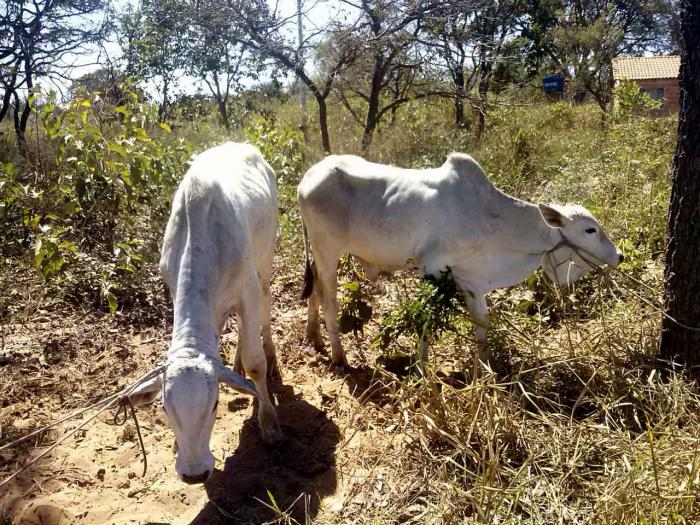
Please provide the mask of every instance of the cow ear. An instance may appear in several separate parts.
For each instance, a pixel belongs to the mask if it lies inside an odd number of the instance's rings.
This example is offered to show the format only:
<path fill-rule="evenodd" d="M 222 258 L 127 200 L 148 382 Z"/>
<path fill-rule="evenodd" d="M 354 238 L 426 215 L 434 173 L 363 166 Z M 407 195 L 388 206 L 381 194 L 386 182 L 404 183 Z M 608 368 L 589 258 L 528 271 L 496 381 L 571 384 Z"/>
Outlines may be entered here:
<path fill-rule="evenodd" d="M 542 204 L 538 204 L 538 208 L 540 212 L 543 219 L 547 225 L 553 228 L 561 228 L 565 226 L 566 221 L 566 217 L 554 207 Z"/>
<path fill-rule="evenodd" d="M 254 384 L 238 373 L 222 365 L 222 366 L 217 367 L 217 374 L 219 382 L 226 384 L 238 392 L 251 395 L 258 398 L 258 394 Z"/>
<path fill-rule="evenodd" d="M 160 374 L 159 375 L 141 384 L 129 395 L 129 399 L 134 406 L 139 406 L 151 403 L 158 397 L 162 389 L 162 378 Z"/>

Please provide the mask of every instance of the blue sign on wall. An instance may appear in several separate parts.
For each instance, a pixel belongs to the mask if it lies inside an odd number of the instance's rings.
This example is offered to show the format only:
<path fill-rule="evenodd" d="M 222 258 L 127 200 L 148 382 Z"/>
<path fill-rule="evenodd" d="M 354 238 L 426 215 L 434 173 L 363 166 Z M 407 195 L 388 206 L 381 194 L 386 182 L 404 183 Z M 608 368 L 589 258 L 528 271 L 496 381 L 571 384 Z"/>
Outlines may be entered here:
<path fill-rule="evenodd" d="M 564 78 L 561 76 L 550 76 L 542 79 L 542 86 L 545 92 L 563 93 L 564 89 Z"/>

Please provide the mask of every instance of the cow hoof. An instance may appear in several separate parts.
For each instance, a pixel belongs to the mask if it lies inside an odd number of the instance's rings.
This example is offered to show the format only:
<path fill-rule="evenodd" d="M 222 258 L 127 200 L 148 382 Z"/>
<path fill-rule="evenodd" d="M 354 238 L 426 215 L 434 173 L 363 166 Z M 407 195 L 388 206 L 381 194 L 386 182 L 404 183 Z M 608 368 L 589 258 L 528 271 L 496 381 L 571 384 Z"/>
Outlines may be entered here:
<path fill-rule="evenodd" d="M 307 342 L 310 343 L 317 352 L 321 352 L 324 348 L 324 343 L 323 339 L 319 336 L 307 336 Z"/>
<path fill-rule="evenodd" d="M 334 369 L 337 373 L 343 374 L 348 372 L 350 369 L 350 367 L 347 360 L 338 361 L 338 362 L 334 361 L 333 361 L 332 365 Z"/>
<path fill-rule="evenodd" d="M 278 367 L 273 368 L 268 368 L 267 377 L 267 382 L 269 390 L 272 394 L 278 392 L 283 385 L 283 379 Z"/>
<path fill-rule="evenodd" d="M 278 428 L 274 428 L 263 433 L 262 439 L 264 444 L 270 447 L 274 447 L 279 445 L 283 443 L 286 439 L 284 433 Z"/>

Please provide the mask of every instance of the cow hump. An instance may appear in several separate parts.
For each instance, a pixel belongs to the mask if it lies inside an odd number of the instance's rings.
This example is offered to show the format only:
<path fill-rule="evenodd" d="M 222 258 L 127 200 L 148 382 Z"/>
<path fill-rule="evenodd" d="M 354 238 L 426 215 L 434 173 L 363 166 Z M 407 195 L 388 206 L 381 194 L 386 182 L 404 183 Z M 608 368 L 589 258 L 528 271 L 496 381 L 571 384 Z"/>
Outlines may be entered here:
<path fill-rule="evenodd" d="M 462 153 L 451 153 L 445 162 L 444 166 L 449 171 L 456 174 L 458 178 L 466 183 L 473 188 L 480 188 L 487 191 L 494 188 L 493 184 L 489 179 L 480 165 L 470 155 Z"/>

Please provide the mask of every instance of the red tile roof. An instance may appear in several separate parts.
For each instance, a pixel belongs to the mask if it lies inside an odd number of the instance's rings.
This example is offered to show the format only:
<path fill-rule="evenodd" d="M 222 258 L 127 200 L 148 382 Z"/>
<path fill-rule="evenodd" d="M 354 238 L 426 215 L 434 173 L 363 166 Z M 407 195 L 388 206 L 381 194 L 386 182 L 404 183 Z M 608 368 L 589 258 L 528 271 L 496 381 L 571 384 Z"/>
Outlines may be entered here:
<path fill-rule="evenodd" d="M 631 80 L 678 78 L 680 66 L 680 57 L 676 55 L 670 55 L 668 56 L 634 57 L 620 57 L 614 58 L 612 62 L 613 72 L 613 79 L 618 80 L 624 78 Z"/>

